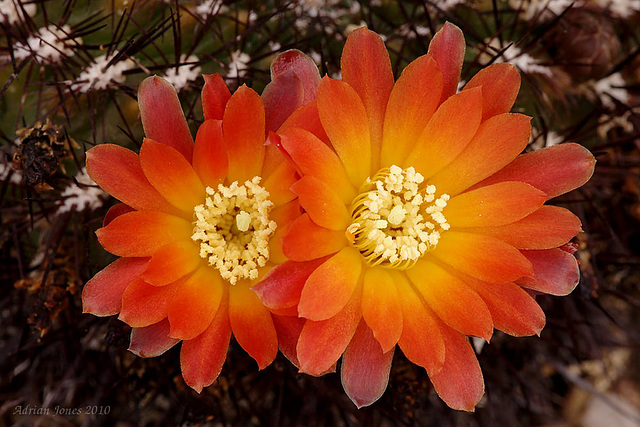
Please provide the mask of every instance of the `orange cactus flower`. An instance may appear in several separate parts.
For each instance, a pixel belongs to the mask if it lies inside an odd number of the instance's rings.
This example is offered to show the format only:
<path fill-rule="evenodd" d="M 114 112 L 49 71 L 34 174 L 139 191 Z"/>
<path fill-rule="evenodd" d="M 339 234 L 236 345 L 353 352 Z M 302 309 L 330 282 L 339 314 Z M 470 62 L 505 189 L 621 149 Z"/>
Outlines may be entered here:
<path fill-rule="evenodd" d="M 285 255 L 293 261 L 276 267 L 256 289 L 266 306 L 275 311 L 296 309 L 302 319 L 293 328 L 299 339 L 283 349 L 303 372 L 316 376 L 332 371 L 341 356 L 341 380 L 348 395 L 359 408 L 375 402 L 385 391 L 396 344 L 409 360 L 425 368 L 439 396 L 452 408 L 471 411 L 484 394 L 483 376 L 467 336 L 491 339 L 494 328 L 515 336 L 539 335 L 545 323 L 545 316 L 530 292 L 566 295 L 578 284 L 579 272 L 575 257 L 561 248 L 580 231 L 580 220 L 566 209 L 544 204 L 550 199 L 583 185 L 593 173 L 595 160 L 587 150 L 576 144 L 565 144 L 521 155 L 530 138 L 530 117 L 510 112 L 519 90 L 520 77 L 513 65 L 495 64 L 481 71 L 456 94 L 465 48 L 463 33 L 448 22 L 433 38 L 428 53 L 411 62 L 395 82 L 386 48 L 378 35 L 364 28 L 348 36 L 341 60 L 343 80 L 322 78 L 315 106 L 325 136 L 314 127 L 288 128 L 273 138 L 294 163 L 303 177 L 292 186 L 305 213 L 293 222 L 282 242 Z"/>
<path fill-rule="evenodd" d="M 315 64 L 298 52 L 289 52 L 278 58 L 268 92 L 263 99 L 251 89 L 243 85 L 232 96 L 219 75 L 206 76 L 202 95 L 205 120 L 198 130 L 194 143 L 174 88 L 160 77 L 150 77 L 140 84 L 138 97 L 145 136 L 139 155 L 117 145 L 101 144 L 87 152 L 87 170 L 94 181 L 121 202 L 110 210 L 97 234 L 100 243 L 107 251 L 120 257 L 87 283 L 82 294 L 84 311 L 100 316 L 119 314 L 119 319 L 132 326 L 130 351 L 142 357 L 159 356 L 181 340 L 181 367 L 185 382 L 198 392 L 217 378 L 225 361 L 231 333 L 261 369 L 270 364 L 278 353 L 278 326 L 287 327 L 287 320 L 275 320 L 251 289 L 275 265 L 284 261 L 280 240 L 289 224 L 300 214 L 299 204 L 290 188 L 296 178 L 294 169 L 283 157 L 277 148 L 265 146 L 266 130 L 276 129 L 286 118 L 281 111 L 291 112 L 316 93 L 320 78 Z M 297 88 L 290 89 L 291 81 L 298 82 Z"/>

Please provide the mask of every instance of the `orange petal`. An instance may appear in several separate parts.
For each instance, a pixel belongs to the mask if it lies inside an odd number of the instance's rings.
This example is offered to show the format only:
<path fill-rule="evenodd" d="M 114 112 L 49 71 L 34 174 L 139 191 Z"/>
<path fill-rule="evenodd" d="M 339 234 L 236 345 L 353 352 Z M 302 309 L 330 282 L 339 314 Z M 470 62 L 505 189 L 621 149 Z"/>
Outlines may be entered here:
<path fill-rule="evenodd" d="M 351 220 L 351 216 L 338 194 L 327 184 L 319 179 L 312 176 L 304 176 L 291 187 L 292 191 L 298 196 L 300 204 L 316 224 L 331 230 L 345 230 Z"/>
<path fill-rule="evenodd" d="M 441 323 L 440 327 L 445 346 L 445 360 L 442 368 L 436 375 L 430 374 L 430 378 L 439 397 L 452 409 L 468 411 L 474 411 L 476 405 L 484 394 L 484 382 L 481 370 L 474 352 L 468 340 L 465 336 Z"/>
<path fill-rule="evenodd" d="M 515 160 L 480 184 L 485 185 L 503 181 L 514 180 L 528 183 L 544 192 L 551 198 L 568 192 L 581 186 L 587 182 L 593 174 L 596 161 L 593 156 L 586 148 L 574 143 L 568 143 L 545 148 L 519 156 Z"/>
<path fill-rule="evenodd" d="M 326 261 L 326 258 L 321 258 L 316 260 L 304 262 L 298 262 L 288 261 L 275 267 L 256 285 L 251 289 L 257 294 L 264 305 L 271 310 L 276 310 L 290 307 L 297 306 L 299 302 L 302 290 L 310 274 L 319 266 Z"/>
<path fill-rule="evenodd" d="M 263 102 L 259 95 L 253 90 L 243 85 L 231 97 L 226 107 L 223 120 L 224 143 L 227 149 L 229 166 L 228 171 L 228 178 L 230 182 L 237 181 L 241 183 L 259 175 L 261 171 L 265 152 L 265 115 Z"/>
<path fill-rule="evenodd" d="M 365 28 L 361 28 L 352 32 L 347 38 L 341 58 L 342 79 L 352 87 L 358 94 L 366 110 L 370 129 L 371 143 L 372 168 L 375 170 L 379 169 L 380 161 L 380 152 L 386 108 L 394 83 L 394 78 L 388 53 L 383 41 L 379 35 Z"/>
<path fill-rule="evenodd" d="M 275 221 L 277 225 L 276 231 L 269 241 L 269 259 L 271 263 L 280 264 L 288 261 L 288 258 L 284 255 L 282 245 L 282 239 L 287 233 L 292 222 L 301 215 L 301 209 L 297 200 L 294 200 L 286 204 L 276 208 L 271 211 L 269 216 L 271 220 Z"/>
<path fill-rule="evenodd" d="M 329 230 L 319 226 L 310 219 L 309 215 L 305 213 L 296 219 L 290 226 L 286 235 L 282 240 L 284 254 L 290 259 L 294 261 L 307 261 L 322 257 L 338 252 L 347 245 L 347 241 L 344 232 Z"/>
<path fill-rule="evenodd" d="M 298 177 L 293 166 L 283 160 L 268 177 L 267 179 L 262 182 L 262 186 L 269 192 L 269 198 L 276 208 L 277 207 L 281 206 L 295 199 L 295 194 L 291 191 L 291 187 L 296 181 Z"/>
<path fill-rule="evenodd" d="M 145 175 L 149 181 L 160 193 L 165 199 L 182 211 L 192 214 L 194 206 L 203 203 L 205 196 L 205 188 L 191 165 L 178 151 L 167 145 L 145 138 L 140 151 L 140 162 Z"/>
<path fill-rule="evenodd" d="M 307 320 L 303 328 L 296 348 L 300 366 L 300 372 L 315 376 L 319 376 L 328 372 L 340 357 L 351 340 L 362 317 L 360 308 L 361 304 L 361 291 L 356 291 L 347 305 L 335 317 L 322 321 L 315 321 Z"/>
<path fill-rule="evenodd" d="M 145 327 L 156 323 L 167 317 L 169 307 L 179 288 L 179 284 L 172 284 L 167 286 L 159 287 L 154 286 L 147 283 L 141 279 L 136 279 L 125 290 L 122 297 L 122 307 L 118 319 L 133 327 Z"/>
<path fill-rule="evenodd" d="M 351 247 L 346 247 L 314 270 L 308 278 L 302 291 L 298 308 L 299 316 L 316 321 L 326 320 L 338 314 L 350 300 L 359 281 L 362 268 L 362 259 L 360 253 Z"/>
<path fill-rule="evenodd" d="M 291 114 L 278 130 L 279 133 L 284 133 L 292 129 L 298 128 L 312 133 L 315 137 L 324 142 L 328 142 L 328 138 L 320 120 L 317 106 L 317 102 L 314 100 L 309 103 L 299 108 Z"/>
<path fill-rule="evenodd" d="M 124 213 L 133 212 L 135 209 L 123 203 L 118 203 L 109 208 L 103 220 L 103 227 L 105 227 L 116 218 Z"/>
<path fill-rule="evenodd" d="M 378 267 L 376 268 L 366 268 L 363 280 L 362 313 L 364 319 L 373 332 L 374 337 L 379 343 L 382 353 L 386 353 L 394 348 L 398 341 L 401 335 L 403 327 L 402 311 L 399 299 L 398 290 L 391 275 L 386 272 L 383 268 Z"/>
<path fill-rule="evenodd" d="M 223 138 L 221 120 L 206 120 L 199 128 L 196 135 L 196 140 L 194 150 L 193 167 L 204 185 L 210 187 L 217 189 L 218 184 L 223 183 L 228 171 L 228 166 L 227 153 Z"/>
<path fill-rule="evenodd" d="M 231 335 L 231 329 L 228 312 L 228 297 L 225 293 L 220 304 L 218 311 L 206 330 L 196 338 L 183 342 L 180 357 L 182 374 L 185 381 L 191 388 L 200 393 L 203 387 L 211 385 L 219 375 L 226 358 Z"/>
<path fill-rule="evenodd" d="M 488 308 L 481 298 L 463 282 L 432 262 L 422 261 L 417 262 L 413 268 L 408 269 L 406 273 L 431 309 L 448 325 L 457 331 L 465 335 L 477 336 L 489 341 L 493 332 L 493 322 Z"/>
<path fill-rule="evenodd" d="M 163 354 L 168 350 L 175 346 L 179 341 L 168 336 L 170 326 L 166 318 L 159 322 L 145 327 L 137 328 L 132 329 L 130 340 L 130 344 L 128 350 L 139 357 L 150 358 L 159 356 Z"/>
<path fill-rule="evenodd" d="M 99 144 L 86 152 L 86 165 L 89 176 L 104 190 L 119 200 L 137 210 L 156 210 L 171 212 L 176 211 L 148 181 L 143 172 L 139 158 L 133 151 L 111 144 Z"/>
<path fill-rule="evenodd" d="M 482 123 L 471 141 L 455 160 L 429 180 L 429 184 L 435 185 L 439 191 L 454 196 L 496 172 L 511 162 L 526 146 L 529 140 L 531 127 L 530 122 L 531 118 L 523 115 L 507 113 L 495 116 Z"/>
<path fill-rule="evenodd" d="M 295 316 L 280 316 L 272 314 L 273 323 L 277 333 L 279 349 L 284 356 L 299 369 L 299 362 L 297 357 L 296 348 L 300 334 L 305 323 L 305 319 L 299 318 Z"/>
<path fill-rule="evenodd" d="M 480 124 L 482 113 L 482 97 L 480 89 L 474 89 L 454 95 L 447 99 L 433 115 L 415 143 L 415 146 L 404 163 L 405 166 L 412 166 L 426 178 L 431 177 L 455 159 L 471 141 Z"/>
<path fill-rule="evenodd" d="M 462 31 L 456 26 L 449 22 L 445 22 L 442 28 L 435 34 L 430 43 L 428 51 L 434 58 L 443 76 L 443 88 L 441 102 L 444 102 L 447 98 L 456 93 L 458 83 L 464 58 L 465 48 L 465 40 Z"/>
<path fill-rule="evenodd" d="M 344 390 L 355 405 L 360 408 L 370 405 L 379 399 L 387 388 L 395 346 L 390 350 L 383 353 L 378 342 L 375 338 L 372 331 L 365 322 L 361 321 L 342 358 L 341 379 Z"/>
<path fill-rule="evenodd" d="M 545 325 L 545 315 L 541 308 L 529 294 L 516 284 L 510 283 L 488 283 L 467 277 L 462 280 L 470 287 L 483 299 L 491 313 L 495 328 L 513 336 L 522 336 L 539 335 Z"/>
<path fill-rule="evenodd" d="M 532 263 L 534 273 L 533 278 L 525 278 L 518 280 L 518 284 L 526 288 L 552 295 L 563 296 L 567 295 L 573 291 L 579 282 L 580 276 L 580 272 L 576 258 L 571 254 L 559 248 L 554 249 L 533 251 L 522 251 L 523 255 Z"/>
<path fill-rule="evenodd" d="M 128 285 L 135 279 L 139 277 L 146 268 L 150 258 L 119 258 L 99 272 L 91 279 L 87 282 L 82 291 L 82 297 L 83 313 L 89 313 L 99 316 L 110 316 L 118 313 L 121 308 L 122 295 Z"/>
<path fill-rule="evenodd" d="M 579 218 L 565 208 L 545 205 L 528 216 L 513 223 L 498 227 L 477 228 L 472 231 L 495 237 L 519 249 L 549 249 L 558 247 L 568 242 L 582 230 Z"/>
<path fill-rule="evenodd" d="M 444 211 L 447 221 L 452 227 L 476 227 L 505 225 L 521 219 L 530 214 L 542 206 L 546 200 L 546 194 L 525 183 L 508 181 L 468 191 L 449 200 Z"/>
<path fill-rule="evenodd" d="M 365 108 L 358 94 L 350 85 L 345 82 L 324 77 L 321 82 L 318 93 L 318 109 L 321 121 L 337 154 L 341 161 L 351 182 L 354 186 L 359 187 L 371 173 L 371 154 L 372 150 L 368 118 Z"/>
<path fill-rule="evenodd" d="M 425 368 L 432 375 L 436 373 L 443 367 L 445 355 L 444 342 L 434 314 L 423 302 L 420 297 L 412 287 L 404 274 L 393 272 L 393 278 L 397 287 L 402 310 L 403 322 L 403 328 L 398 344 L 407 358 L 414 363 Z"/>
<path fill-rule="evenodd" d="M 161 77 L 153 76 L 145 79 L 140 85 L 138 91 L 138 100 L 142 122 L 146 137 L 170 146 L 182 154 L 187 161 L 191 162 L 193 150 L 193 140 L 176 92 L 173 86 Z"/>
<path fill-rule="evenodd" d="M 231 96 L 230 92 L 228 88 L 220 74 L 216 73 L 215 74 L 203 75 L 205 83 L 202 90 L 201 97 L 205 121 L 212 120 L 222 120 L 227 102 Z M 194 164 L 196 157 L 194 152 L 194 154 Z"/>
<path fill-rule="evenodd" d="M 97 230 L 96 234 L 103 248 L 114 255 L 130 257 L 145 257 L 152 256 L 159 248 L 176 241 L 188 240 L 194 227 L 187 221 L 179 217 L 155 211 L 135 211 L 119 216 L 106 226 Z"/>
<path fill-rule="evenodd" d="M 521 277 L 532 275 L 532 268 L 530 263 L 518 250 L 498 239 L 480 234 L 445 231 L 432 254 L 435 257 L 461 272 L 485 281 L 502 283 L 511 282 Z"/>
<path fill-rule="evenodd" d="M 521 80 L 520 75 L 515 66 L 505 63 L 495 63 L 479 71 L 465 86 L 464 90 L 468 90 L 477 87 L 481 87 L 483 100 L 482 117 L 482 121 L 499 114 L 508 113 L 511 109 L 517 97 L 520 87 Z"/>
<path fill-rule="evenodd" d="M 168 316 L 171 325 L 170 336 L 184 340 L 190 340 L 198 336 L 209 326 L 217 312 L 224 292 L 225 285 L 216 270 L 211 267 L 207 266 L 200 268 L 182 282 L 169 309 Z"/>
<path fill-rule="evenodd" d="M 439 105 L 442 91 L 442 75 L 431 55 L 423 55 L 412 62 L 407 66 L 394 86 L 389 98 L 384 121 L 384 128 L 381 152 L 381 166 L 386 167 L 403 164 L 415 143 Z"/>
<path fill-rule="evenodd" d="M 181 278 L 195 270 L 203 259 L 199 255 L 198 245 L 194 242 L 185 240 L 171 243 L 161 248 L 153 254 L 147 268 L 141 276 L 147 283 L 156 286 L 163 286 L 173 282 Z"/>
<path fill-rule="evenodd" d="M 234 336 L 243 349 L 258 362 L 259 369 L 263 369 L 273 361 L 278 351 L 278 338 L 269 311 L 263 306 L 258 297 L 249 287 L 247 283 L 239 283 L 229 289 L 229 316 Z"/>
<path fill-rule="evenodd" d="M 345 170 L 337 155 L 325 144 L 316 137 L 310 133 L 299 129 L 291 129 L 281 134 L 281 141 L 282 145 L 295 163 L 300 169 L 304 175 L 309 175 L 319 179 L 326 183 L 340 195 L 344 203 L 351 203 L 357 194 L 356 189 L 350 182 Z"/>

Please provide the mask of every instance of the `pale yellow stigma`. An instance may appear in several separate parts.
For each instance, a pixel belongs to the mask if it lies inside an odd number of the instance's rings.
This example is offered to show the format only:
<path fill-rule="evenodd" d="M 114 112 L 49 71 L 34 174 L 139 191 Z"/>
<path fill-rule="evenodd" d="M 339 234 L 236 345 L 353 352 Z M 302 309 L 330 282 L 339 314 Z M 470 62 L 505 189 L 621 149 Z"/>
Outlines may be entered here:
<path fill-rule="evenodd" d="M 257 176 L 241 185 L 234 181 L 230 186 L 218 185 L 217 191 L 210 187 L 206 189 L 207 195 L 205 203 L 194 208 L 194 229 L 191 239 L 200 243 L 200 256 L 208 261 L 208 264 L 219 270 L 221 277 L 229 281 L 232 285 L 241 279 L 257 279 L 258 269 L 265 266 L 269 258 L 269 240 L 276 230 L 276 223 L 268 217 L 273 206 L 267 191 L 259 185 L 261 178 Z"/>
<path fill-rule="evenodd" d="M 403 169 L 395 165 L 381 170 L 371 179 L 367 179 L 352 205 L 352 224 L 346 229 L 346 234 L 350 241 L 361 253 L 369 265 L 378 265 L 391 268 L 405 269 L 413 266 L 418 259 L 437 245 L 442 232 L 448 230 L 449 226 L 442 211 L 446 207 L 449 196 L 445 193 L 436 199 L 436 187 L 432 185 L 422 186 L 424 177 L 412 167 Z"/>

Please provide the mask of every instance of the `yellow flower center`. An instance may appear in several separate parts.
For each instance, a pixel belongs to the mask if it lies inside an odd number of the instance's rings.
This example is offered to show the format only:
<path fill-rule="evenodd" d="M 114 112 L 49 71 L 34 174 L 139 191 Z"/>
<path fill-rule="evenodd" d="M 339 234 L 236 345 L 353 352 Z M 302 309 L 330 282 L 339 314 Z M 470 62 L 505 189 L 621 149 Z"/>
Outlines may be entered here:
<path fill-rule="evenodd" d="M 425 178 L 412 167 L 403 169 L 395 165 L 381 170 L 372 178 L 368 178 L 361 188 L 360 193 L 353 201 L 351 210 L 352 222 L 346 232 L 347 237 L 360 252 L 370 266 L 378 265 L 389 268 L 406 269 L 414 265 L 417 260 L 437 245 L 442 232 L 448 230 L 449 226 L 442 211 L 446 207 L 449 196 L 445 193 L 436 199 L 436 187 L 432 185 L 422 185 Z"/>
<path fill-rule="evenodd" d="M 259 185 L 261 178 L 257 176 L 241 185 L 234 181 L 230 186 L 218 185 L 217 191 L 210 187 L 206 188 L 207 196 L 204 204 L 198 205 L 194 208 L 194 229 L 191 238 L 200 244 L 200 256 L 208 261 L 209 265 L 219 270 L 221 277 L 227 280 L 233 285 L 240 279 L 257 279 L 258 269 L 265 266 L 269 258 L 269 240 L 276 230 L 276 222 L 269 219 L 269 214 L 273 206 L 268 191 Z"/>

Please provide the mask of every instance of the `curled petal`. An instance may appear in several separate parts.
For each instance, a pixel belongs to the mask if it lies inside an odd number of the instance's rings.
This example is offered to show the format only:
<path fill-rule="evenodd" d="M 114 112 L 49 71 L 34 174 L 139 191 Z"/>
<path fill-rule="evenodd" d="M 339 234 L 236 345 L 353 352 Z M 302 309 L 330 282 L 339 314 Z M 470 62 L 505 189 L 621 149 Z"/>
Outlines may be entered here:
<path fill-rule="evenodd" d="M 282 240 L 284 254 L 290 259 L 294 261 L 307 261 L 333 254 L 339 251 L 347 245 L 347 241 L 344 232 L 329 230 L 319 226 L 310 219 L 309 215 L 305 213 L 296 219 L 290 226 L 285 237 Z"/>
<path fill-rule="evenodd" d="M 387 388 L 392 361 L 395 347 L 388 351 L 383 353 L 371 330 L 364 321 L 361 321 L 342 358 L 341 379 L 344 390 L 357 407 L 361 408 L 370 405 L 379 399 Z"/>
<path fill-rule="evenodd" d="M 295 316 L 281 316 L 272 314 L 272 318 L 277 334 L 279 349 L 286 358 L 299 369 L 300 365 L 297 356 L 296 348 L 301 332 L 306 320 Z"/>
<path fill-rule="evenodd" d="M 270 67 L 271 75 L 272 79 L 278 76 L 286 74 L 290 72 L 294 73 L 299 79 L 304 90 L 303 105 L 315 100 L 320 80 L 320 76 L 318 68 L 313 59 L 297 49 L 292 49 L 281 53 L 274 59 Z"/>
<path fill-rule="evenodd" d="M 156 323 L 167 317 L 169 307 L 175 296 L 179 286 L 176 284 L 160 287 L 153 286 L 140 279 L 135 279 L 125 290 L 122 297 L 122 308 L 118 318 L 129 325 L 136 328 L 148 326 Z"/>
<path fill-rule="evenodd" d="M 201 97 L 205 121 L 212 120 L 222 120 L 227 102 L 231 96 L 230 92 L 228 88 L 220 74 L 216 73 L 209 75 L 203 75 L 205 83 L 203 87 Z"/>
<path fill-rule="evenodd" d="M 297 195 L 301 206 L 309 215 L 314 222 L 322 227 L 337 231 L 346 229 L 351 220 L 351 216 L 338 194 L 334 190 L 321 180 L 312 176 L 304 176 L 291 187 L 293 192 Z"/>
<path fill-rule="evenodd" d="M 458 83 L 464 58 L 465 48 L 465 40 L 462 31 L 456 26 L 446 21 L 443 26 L 434 36 L 430 43 L 428 51 L 434 58 L 443 76 L 443 88 L 441 102 L 443 102 L 450 96 L 456 93 Z"/>
<path fill-rule="evenodd" d="M 567 295 L 573 291 L 579 282 L 580 276 L 580 271 L 576 258 L 571 254 L 559 248 L 544 250 L 522 251 L 523 255 L 533 264 L 533 278 L 525 278 L 518 280 L 518 284 L 526 288 L 552 295 L 563 296 Z"/>
<path fill-rule="evenodd" d="M 137 328 L 133 328 L 131 333 L 130 344 L 128 350 L 139 357 L 150 358 L 160 356 L 177 344 L 179 340 L 169 337 L 169 321 L 165 318 L 159 322 L 145 327 Z"/>
<path fill-rule="evenodd" d="M 511 64 L 505 63 L 495 63 L 479 71 L 465 86 L 464 90 L 468 90 L 477 87 L 481 87 L 483 100 L 482 115 L 482 121 L 499 114 L 508 113 L 511 109 L 517 97 L 520 87 L 521 80 L 520 75 L 516 67 Z"/>
<path fill-rule="evenodd" d="M 103 222 L 103 227 L 106 227 L 112 220 L 125 213 L 133 212 L 135 209 L 123 203 L 117 203 L 110 208 L 105 215 Z"/>
<path fill-rule="evenodd" d="M 293 112 L 303 104 L 304 96 L 304 88 L 300 79 L 294 72 L 289 71 L 278 75 L 272 76 L 271 82 L 265 87 L 262 96 L 265 108 L 265 123 L 267 131 L 276 131 Z"/>

